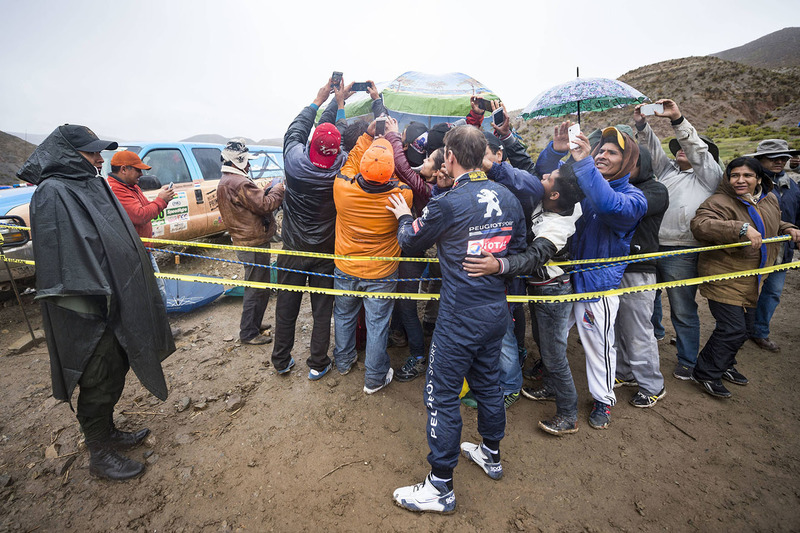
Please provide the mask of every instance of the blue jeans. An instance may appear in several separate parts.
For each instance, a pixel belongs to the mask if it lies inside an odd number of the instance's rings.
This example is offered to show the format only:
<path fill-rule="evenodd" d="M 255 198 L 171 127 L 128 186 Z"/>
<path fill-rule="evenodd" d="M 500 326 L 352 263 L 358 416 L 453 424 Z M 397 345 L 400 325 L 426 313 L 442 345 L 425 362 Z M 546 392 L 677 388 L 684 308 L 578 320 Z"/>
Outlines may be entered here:
<path fill-rule="evenodd" d="M 651 319 L 654 331 L 654 335 L 656 339 L 662 339 L 665 337 L 666 333 L 662 323 L 663 314 L 661 298 L 662 294 L 662 290 L 658 288 L 655 292 L 653 313 Z"/>
<path fill-rule="evenodd" d="M 685 286 L 666 289 L 670 304 L 670 314 L 672 323 L 676 333 L 677 343 L 677 356 L 679 364 L 692 368 L 696 365 L 697 357 L 700 346 L 700 322 L 698 314 L 696 300 L 697 286 Z M 698 253 L 693 253 L 661 258 L 657 262 L 658 282 L 666 282 L 687 279 L 697 277 L 697 269 Z M 686 249 L 686 247 L 662 246 L 659 251 L 668 251 Z"/>
<path fill-rule="evenodd" d="M 340 372 L 347 371 L 357 358 L 355 333 L 358 314 L 363 300 L 367 333 L 365 361 L 365 386 L 375 388 L 383 384 L 390 367 L 390 359 L 386 349 L 394 300 L 386 298 L 365 298 L 336 295 L 334 306 L 334 325 L 335 337 L 334 360 L 337 368 Z M 349 279 L 334 279 L 334 289 L 369 292 L 392 292 L 396 290 L 397 281 L 385 282 L 350 277 Z M 337 276 L 349 276 L 336 267 L 333 273 Z M 385 278 L 397 278 L 396 272 Z"/>
<path fill-rule="evenodd" d="M 417 300 L 401 299 L 395 302 L 395 307 L 401 323 L 406 333 L 410 355 L 419 359 L 426 358 L 424 342 L 424 336 L 417 309 Z M 420 278 L 427 263 L 420 262 L 401 262 L 398 271 L 400 278 Z M 419 289 L 419 281 L 408 281 L 406 282 L 398 282 L 397 292 L 404 293 L 417 293 Z"/>
<path fill-rule="evenodd" d="M 786 277 L 786 270 L 774 272 L 768 275 L 762 286 L 755 312 L 755 319 L 751 327 L 750 320 L 748 320 L 748 336 L 755 338 L 768 338 L 770 333 L 769 326 L 772 317 L 776 309 L 779 304 Z"/>
<path fill-rule="evenodd" d="M 167 302 L 167 298 L 164 279 L 156 277 L 156 282 L 166 308 Z M 148 254 L 150 258 L 151 264 L 155 273 L 160 273 L 157 263 L 152 252 L 148 251 Z"/>
<path fill-rule="evenodd" d="M 569 320 L 573 307 L 571 302 L 556 302 L 552 303 L 535 303 L 533 307 L 534 315 L 531 320 L 536 323 L 539 333 L 539 350 L 544 368 L 543 382 L 546 389 L 554 393 L 556 397 L 557 414 L 572 422 L 577 421 L 578 405 L 578 397 L 567 358 L 567 340 L 569 332 Z M 538 296 L 552 296 L 572 294 L 572 286 L 569 281 L 565 283 L 552 283 L 547 285 L 529 286 L 529 293 Z"/>
<path fill-rule="evenodd" d="M 502 342 L 499 360 L 500 373 L 499 375 L 500 385 L 503 390 L 504 395 L 507 395 L 520 392 L 523 380 L 522 371 L 520 364 L 518 346 L 514 330 L 514 323 L 509 315 L 508 324 Z"/>

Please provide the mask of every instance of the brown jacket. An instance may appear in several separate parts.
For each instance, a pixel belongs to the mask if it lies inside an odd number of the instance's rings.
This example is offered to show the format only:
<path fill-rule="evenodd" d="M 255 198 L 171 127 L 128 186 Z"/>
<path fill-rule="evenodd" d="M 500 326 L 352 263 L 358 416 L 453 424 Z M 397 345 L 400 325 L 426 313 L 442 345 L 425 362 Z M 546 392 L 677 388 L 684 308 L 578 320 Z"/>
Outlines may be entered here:
<path fill-rule="evenodd" d="M 763 237 L 768 238 L 784 234 L 786 230 L 795 226 L 781 220 L 781 213 L 778 201 L 774 194 L 768 194 L 772 189 L 772 182 L 767 178 L 762 180 L 763 195 L 754 205 L 747 203 L 735 194 L 727 178 L 724 175 L 716 193 L 702 203 L 691 222 L 691 230 L 695 238 L 705 246 L 746 241 L 748 237 L 738 237 L 744 222 L 758 229 L 748 210 L 748 205 L 752 206 L 763 220 L 765 231 Z M 700 276 L 705 276 L 760 268 L 762 259 L 761 250 L 747 246 L 700 253 L 698 272 Z M 700 290 L 701 294 L 708 299 L 727 304 L 748 307 L 756 307 L 760 290 L 759 278 L 762 282 L 765 276 L 749 276 L 702 284 Z M 783 242 L 764 245 L 768 253 L 763 267 L 772 266 L 783 248 Z"/>
<path fill-rule="evenodd" d="M 268 243 L 270 239 L 276 232 L 276 225 L 273 213 L 281 204 L 284 194 L 284 185 L 280 184 L 272 188 L 268 193 L 263 189 L 259 187 L 249 178 L 235 173 L 229 173 L 224 168 L 217 190 L 217 195 L 220 213 L 234 244 L 240 246 L 258 246 Z"/>

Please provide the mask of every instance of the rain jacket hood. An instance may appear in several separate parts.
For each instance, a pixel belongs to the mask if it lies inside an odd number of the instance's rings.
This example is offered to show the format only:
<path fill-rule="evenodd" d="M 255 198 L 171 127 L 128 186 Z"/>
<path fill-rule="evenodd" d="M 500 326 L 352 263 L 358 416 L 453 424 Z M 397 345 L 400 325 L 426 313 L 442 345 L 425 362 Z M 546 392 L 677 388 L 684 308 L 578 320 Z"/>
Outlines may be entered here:
<path fill-rule="evenodd" d="M 44 180 L 53 176 L 58 176 L 62 178 L 76 180 L 86 180 L 98 174 L 94 166 L 73 147 L 62 134 L 61 130 L 62 126 L 58 126 L 38 147 L 17 173 L 18 178 L 35 185 L 39 184 Z"/>

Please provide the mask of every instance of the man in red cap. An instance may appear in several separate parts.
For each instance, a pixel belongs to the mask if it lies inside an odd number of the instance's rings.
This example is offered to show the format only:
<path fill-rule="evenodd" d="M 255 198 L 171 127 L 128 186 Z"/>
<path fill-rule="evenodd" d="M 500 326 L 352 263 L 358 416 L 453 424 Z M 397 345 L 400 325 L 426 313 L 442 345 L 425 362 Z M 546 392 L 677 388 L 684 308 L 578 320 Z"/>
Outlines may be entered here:
<path fill-rule="evenodd" d="M 334 253 L 336 210 L 333 199 L 334 180 L 348 157 L 340 148 L 341 136 L 333 122 L 344 119 L 344 104 L 351 88 L 341 83 L 335 88 L 329 79 L 319 90 L 313 102 L 302 110 L 290 125 L 284 138 L 285 185 L 282 230 L 283 249 L 309 252 Z M 274 345 L 271 359 L 273 366 L 279 374 L 287 374 L 295 364 L 292 354 L 295 337 L 295 327 L 303 296 L 300 291 L 278 291 L 275 314 Z M 332 367 L 328 354 L 334 296 L 327 294 L 310 294 L 313 323 L 307 364 L 309 368 L 308 378 L 313 381 L 322 378 Z M 333 275 L 334 263 L 332 259 L 285 255 L 277 257 L 277 266 L 283 270 L 278 270 L 278 284 L 327 288 L 333 288 L 333 279 L 318 274 Z M 323 114 L 309 142 L 309 137 L 319 107 L 328 99 L 331 92 L 336 96 Z"/>
<path fill-rule="evenodd" d="M 397 239 L 397 219 L 385 207 L 391 194 L 401 194 L 410 209 L 413 199 L 411 188 L 399 182 L 395 174 L 393 146 L 383 137 L 373 140 L 376 122 L 372 122 L 351 151 L 334 186 L 334 197 L 337 213 L 335 252 L 339 255 L 377 257 L 398 257 L 401 252 Z M 363 298 L 367 330 L 364 393 L 373 394 L 392 381 L 393 371 L 390 367 L 390 359 L 386 351 L 390 321 L 394 304 L 393 300 L 384 298 Z M 334 288 L 350 291 L 395 292 L 398 265 L 396 261 L 357 260 L 336 260 Z M 334 309 L 335 327 L 334 361 L 340 374 L 347 374 L 356 362 L 355 328 L 362 298 L 350 296 L 336 296 Z"/>
<path fill-rule="evenodd" d="M 160 191 L 154 201 L 150 201 L 146 198 L 138 184 L 144 170 L 149 170 L 153 167 L 144 164 L 137 154 L 128 150 L 123 150 L 115 153 L 111 160 L 111 171 L 108 181 L 110 187 L 131 220 L 138 235 L 144 238 L 152 238 L 152 220 L 162 212 L 175 195 L 175 191 L 165 185 Z M 166 294 L 163 279 L 156 278 L 157 283 L 163 298 L 166 302 Z M 159 272 L 158 266 L 152 253 L 148 252 L 154 272 Z M 173 337 L 177 334 L 178 330 L 173 330 Z"/>

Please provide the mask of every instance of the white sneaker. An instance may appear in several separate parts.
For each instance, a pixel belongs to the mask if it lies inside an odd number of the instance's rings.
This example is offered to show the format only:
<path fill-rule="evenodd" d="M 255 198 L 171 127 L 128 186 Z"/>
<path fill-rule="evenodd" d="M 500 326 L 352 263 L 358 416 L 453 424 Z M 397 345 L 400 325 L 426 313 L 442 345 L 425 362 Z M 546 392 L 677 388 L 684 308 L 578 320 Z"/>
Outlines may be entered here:
<path fill-rule="evenodd" d="M 393 496 L 395 504 L 408 510 L 418 512 L 423 512 L 428 511 L 449 514 L 455 511 L 456 502 L 453 490 L 449 490 L 445 483 L 431 480 L 430 473 L 423 482 L 415 485 L 398 488 L 394 491 Z"/>
<path fill-rule="evenodd" d="M 377 392 L 388 385 L 392 380 L 394 371 L 391 367 L 386 375 L 384 383 L 375 388 L 369 388 L 365 385 L 363 389 L 365 393 L 369 395 L 373 394 Z"/>
<path fill-rule="evenodd" d="M 461 447 L 463 455 L 482 468 L 489 477 L 495 480 L 501 479 L 503 475 L 503 470 L 501 462 L 492 462 L 490 453 L 483 444 L 475 444 L 467 442 L 462 442 Z"/>

